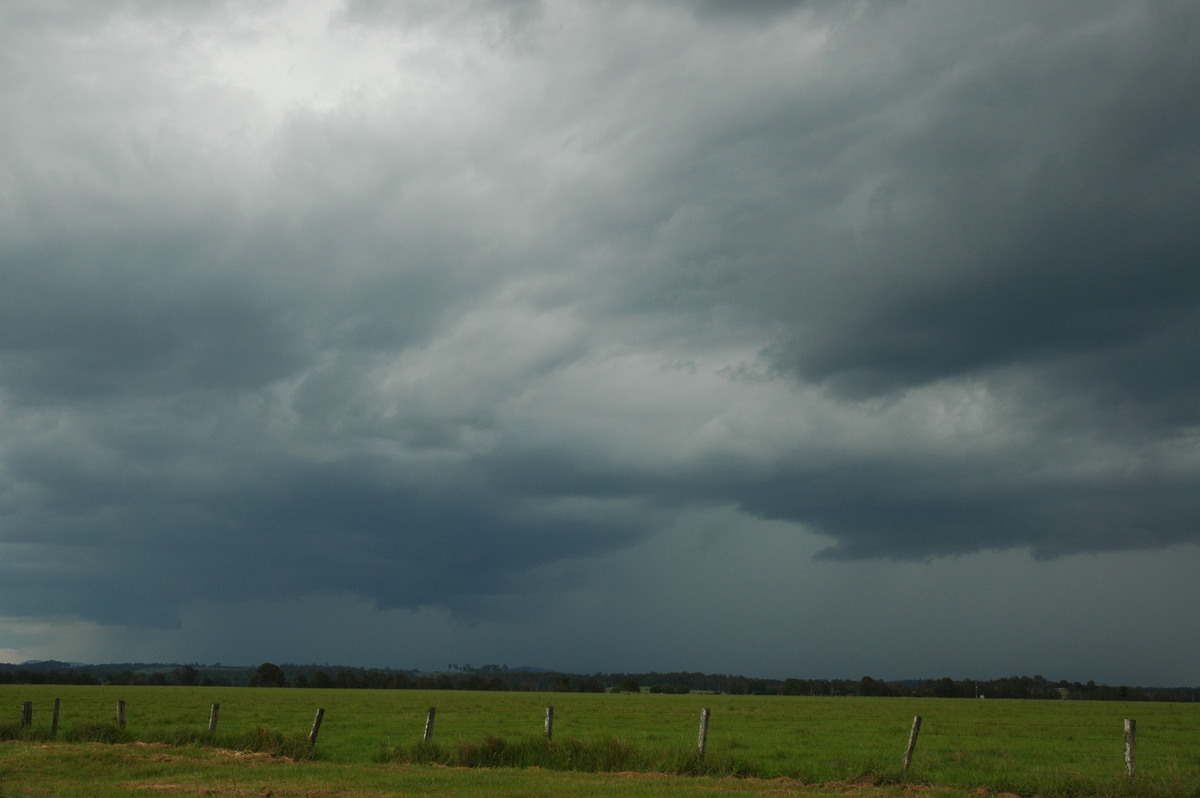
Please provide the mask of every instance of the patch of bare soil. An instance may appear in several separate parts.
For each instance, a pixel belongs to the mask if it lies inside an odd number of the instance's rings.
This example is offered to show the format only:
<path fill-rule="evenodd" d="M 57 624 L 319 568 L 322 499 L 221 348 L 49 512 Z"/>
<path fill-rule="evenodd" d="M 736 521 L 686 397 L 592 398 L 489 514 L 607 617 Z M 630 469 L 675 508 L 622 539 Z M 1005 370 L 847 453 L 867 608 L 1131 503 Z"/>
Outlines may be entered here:
<path fill-rule="evenodd" d="M 169 794 L 213 795 L 226 794 L 236 794 L 235 788 L 224 790 L 209 788 L 199 788 L 194 786 L 157 782 L 129 782 L 121 785 L 132 790 Z"/>
<path fill-rule="evenodd" d="M 259 763 L 282 764 L 296 764 L 292 758 L 278 756 L 263 752 L 250 752 L 231 749 L 212 749 L 212 752 L 215 757 L 227 759 L 232 758 L 241 761 Z"/>

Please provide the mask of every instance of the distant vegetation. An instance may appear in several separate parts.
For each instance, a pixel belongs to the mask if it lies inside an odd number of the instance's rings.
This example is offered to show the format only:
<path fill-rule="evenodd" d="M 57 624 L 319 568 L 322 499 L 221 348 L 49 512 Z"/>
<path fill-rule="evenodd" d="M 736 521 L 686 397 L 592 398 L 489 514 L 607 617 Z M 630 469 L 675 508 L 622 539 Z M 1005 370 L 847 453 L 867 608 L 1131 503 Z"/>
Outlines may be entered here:
<path fill-rule="evenodd" d="M 343 666 L 263 663 L 257 666 L 139 663 L 82 664 L 50 661 L 0 665 L 0 684 L 247 686 L 306 688 L 458 690 L 597 693 L 606 692 L 637 692 L 683 694 L 694 692 L 736 695 L 777 695 L 1052 699 L 1195 702 L 1200 696 L 1200 687 L 1137 687 L 1048 680 L 1041 676 L 1014 676 L 984 681 L 943 678 L 887 682 L 867 676 L 856 679 L 761 679 L 737 675 L 676 672 L 568 674 L 533 668 L 510 669 L 505 665 L 451 665 L 443 672 L 390 669 L 371 669 Z"/>

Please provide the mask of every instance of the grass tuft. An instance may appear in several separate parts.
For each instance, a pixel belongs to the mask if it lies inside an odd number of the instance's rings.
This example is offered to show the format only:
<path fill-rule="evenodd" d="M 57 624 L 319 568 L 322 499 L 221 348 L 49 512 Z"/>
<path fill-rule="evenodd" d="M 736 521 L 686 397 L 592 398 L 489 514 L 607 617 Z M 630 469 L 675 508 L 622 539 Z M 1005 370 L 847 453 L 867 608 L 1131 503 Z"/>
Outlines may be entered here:
<path fill-rule="evenodd" d="M 431 742 L 421 742 L 408 746 L 402 745 L 382 750 L 375 759 L 381 762 L 416 764 L 434 764 L 453 767 L 482 768 L 539 768 L 548 770 L 590 772 L 656 772 L 680 775 L 737 776 L 758 775 L 750 764 L 729 756 L 716 756 L 701 760 L 696 753 L 664 748 L 639 749 L 618 738 L 547 740 L 541 737 L 525 737 L 512 739 L 491 735 L 481 742 L 468 741 L 446 746 Z"/>
<path fill-rule="evenodd" d="M 80 743 L 106 743 L 110 744 L 131 742 L 133 738 L 127 730 L 112 722 L 85 722 L 66 731 L 64 738 L 67 742 Z"/>

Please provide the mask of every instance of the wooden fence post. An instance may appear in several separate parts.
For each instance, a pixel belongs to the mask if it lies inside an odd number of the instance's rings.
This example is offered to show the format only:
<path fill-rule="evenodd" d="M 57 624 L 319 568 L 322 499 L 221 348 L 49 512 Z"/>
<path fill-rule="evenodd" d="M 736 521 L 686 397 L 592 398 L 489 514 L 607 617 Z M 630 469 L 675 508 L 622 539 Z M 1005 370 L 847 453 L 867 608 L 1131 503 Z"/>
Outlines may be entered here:
<path fill-rule="evenodd" d="M 698 756 L 701 761 L 705 760 L 709 724 L 711 713 L 710 708 L 704 706 L 701 710 L 698 740 Z"/>
<path fill-rule="evenodd" d="M 52 736 L 56 736 L 58 732 L 61 699 L 55 697 L 53 706 L 51 732 Z"/>
<path fill-rule="evenodd" d="M 1124 719 L 1124 752 L 1127 775 L 1128 779 L 1133 779 L 1135 774 L 1136 766 L 1136 719 Z"/>
<path fill-rule="evenodd" d="M 430 707 L 428 711 L 423 737 L 423 742 L 429 742 L 433 736 L 434 726 L 436 711 L 436 707 Z"/>
<path fill-rule="evenodd" d="M 32 726 L 32 701 L 25 701 L 22 705 L 22 712 L 20 725 L 27 728 Z"/>
<path fill-rule="evenodd" d="M 124 700 L 117 700 L 117 724 L 123 730 L 126 726 L 126 709 Z"/>
<path fill-rule="evenodd" d="M 310 746 L 315 746 L 325 711 L 324 708 L 318 708 L 314 720 L 309 736 L 309 742 Z"/>
<path fill-rule="evenodd" d="M 914 716 L 909 739 L 904 757 L 903 763 L 902 774 L 906 773 L 909 768 L 915 749 L 922 722 L 922 718 L 919 716 Z"/>
<path fill-rule="evenodd" d="M 545 717 L 544 726 L 545 736 L 547 740 L 552 740 L 553 731 L 554 711 L 553 706 L 547 706 L 545 709 Z"/>
<path fill-rule="evenodd" d="M 220 703 L 213 703 L 211 706 L 208 730 L 209 734 L 215 734 L 217 729 L 220 709 Z"/>

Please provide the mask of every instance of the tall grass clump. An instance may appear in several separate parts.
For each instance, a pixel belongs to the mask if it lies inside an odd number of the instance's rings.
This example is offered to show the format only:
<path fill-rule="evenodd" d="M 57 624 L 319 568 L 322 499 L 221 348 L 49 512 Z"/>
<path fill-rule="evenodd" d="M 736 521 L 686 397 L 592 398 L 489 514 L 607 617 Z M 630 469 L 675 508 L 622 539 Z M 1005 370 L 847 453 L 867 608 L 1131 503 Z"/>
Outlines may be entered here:
<path fill-rule="evenodd" d="M 99 743 L 116 744 L 132 742 L 134 738 L 128 730 L 112 722 L 104 722 L 88 721 L 66 730 L 64 736 L 65 741 L 75 743 Z"/>
<path fill-rule="evenodd" d="M 147 739 L 148 742 L 157 742 L 177 747 L 192 746 L 212 746 L 216 744 L 214 734 L 206 729 L 191 727 L 175 727 L 158 730 L 150 736 L 154 739 Z"/>
<path fill-rule="evenodd" d="M 53 739 L 48 730 L 23 726 L 17 723 L 0 723 L 0 740 L 7 741 L 47 741 Z"/>
<path fill-rule="evenodd" d="M 618 738 L 547 740 L 541 737 L 507 738 L 490 734 L 482 741 L 464 741 L 447 745 L 431 742 L 421 742 L 381 750 L 380 761 L 411 764 L 434 764 L 453 767 L 480 768 L 539 768 L 549 770 L 587 772 L 655 772 L 682 775 L 756 775 L 751 766 L 731 756 L 711 756 L 702 760 L 696 752 L 666 748 L 637 748 Z"/>
<path fill-rule="evenodd" d="M 175 747 L 191 746 L 220 748 L 287 758 L 296 761 L 316 759 L 317 756 L 305 733 L 286 734 L 261 726 L 244 731 L 225 734 L 214 734 L 206 729 L 183 727 L 167 727 L 148 730 L 136 735 L 112 722 L 87 721 L 64 730 L 60 737 L 64 742 L 114 744 L 144 743 L 163 744 Z M 56 739 L 45 729 L 32 729 L 14 724 L 0 723 L 0 740 L 49 741 Z"/>

